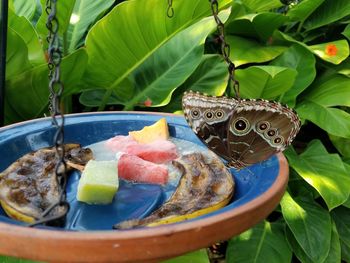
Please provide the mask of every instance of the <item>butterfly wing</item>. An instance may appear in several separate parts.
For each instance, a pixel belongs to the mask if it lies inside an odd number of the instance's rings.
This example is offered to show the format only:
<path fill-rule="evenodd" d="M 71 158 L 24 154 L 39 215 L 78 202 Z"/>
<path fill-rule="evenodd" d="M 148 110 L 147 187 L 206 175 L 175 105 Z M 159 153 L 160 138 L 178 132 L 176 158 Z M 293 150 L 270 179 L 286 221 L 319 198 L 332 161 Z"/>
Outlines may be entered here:
<path fill-rule="evenodd" d="M 229 165 L 239 169 L 267 159 L 276 153 L 284 150 L 294 139 L 300 128 L 300 121 L 296 113 L 291 109 L 278 103 L 264 100 L 241 100 L 235 108 L 229 122 L 229 127 L 227 136 L 229 143 L 228 147 L 231 157 L 231 161 Z"/>
<path fill-rule="evenodd" d="M 194 132 L 200 139 L 205 144 L 214 152 L 223 158 L 227 160 L 231 159 L 227 141 L 227 130 L 228 124 L 234 109 L 237 104 L 237 100 L 224 97 L 212 97 L 193 92 L 189 92 L 184 94 L 182 101 L 183 107 L 184 115 L 188 123 Z"/>

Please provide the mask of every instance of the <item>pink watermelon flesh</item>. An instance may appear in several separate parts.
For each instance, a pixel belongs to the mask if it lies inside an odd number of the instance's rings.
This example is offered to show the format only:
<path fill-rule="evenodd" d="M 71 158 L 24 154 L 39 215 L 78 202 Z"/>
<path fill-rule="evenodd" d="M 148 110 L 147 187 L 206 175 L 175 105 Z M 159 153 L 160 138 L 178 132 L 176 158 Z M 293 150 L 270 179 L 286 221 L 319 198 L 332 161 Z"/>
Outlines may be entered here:
<path fill-rule="evenodd" d="M 126 153 L 133 155 L 135 155 L 143 159 L 151 162 L 160 164 L 165 163 L 177 158 L 178 156 L 175 144 L 167 140 L 158 140 L 151 143 L 145 144 L 136 144 L 138 145 L 131 144 L 126 147 Z"/>
<path fill-rule="evenodd" d="M 136 182 L 146 183 L 161 184 L 166 184 L 168 180 L 168 171 L 166 166 L 153 163 L 142 159 L 137 156 L 128 154 L 124 154 L 120 156 L 118 163 L 118 174 L 119 178 Z"/>
<path fill-rule="evenodd" d="M 118 135 L 106 141 L 106 147 L 112 151 L 115 152 L 126 152 L 127 147 L 130 146 L 134 145 L 138 145 L 138 142 L 134 140 L 131 136 L 126 136 Z"/>

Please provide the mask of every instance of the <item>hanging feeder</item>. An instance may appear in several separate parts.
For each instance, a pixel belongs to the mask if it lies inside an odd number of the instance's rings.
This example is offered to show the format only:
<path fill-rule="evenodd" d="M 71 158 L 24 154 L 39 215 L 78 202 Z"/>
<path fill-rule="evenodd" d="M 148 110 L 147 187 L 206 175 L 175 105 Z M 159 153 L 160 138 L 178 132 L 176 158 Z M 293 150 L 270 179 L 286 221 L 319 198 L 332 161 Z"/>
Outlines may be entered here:
<path fill-rule="evenodd" d="M 230 204 L 220 209 L 193 219 L 173 224 L 154 227 L 146 227 L 122 231 L 110 229 L 117 219 L 132 213 L 137 217 L 144 217 L 158 205 L 166 201 L 162 187 L 151 185 L 121 184 L 117 200 L 110 205 L 103 206 L 85 205 L 75 199 L 80 174 L 76 171 L 70 174 L 67 183 L 62 183 L 63 190 L 59 205 L 64 205 L 66 200 L 70 207 L 64 226 L 56 227 L 41 225 L 30 228 L 24 223 L 8 218 L 4 211 L 0 210 L 0 240 L 6 240 L 0 247 L 0 254 L 45 261 L 94 262 L 153 262 L 172 257 L 201 248 L 207 247 L 216 242 L 226 240 L 243 232 L 268 216 L 278 204 L 285 190 L 288 180 L 288 164 L 283 154 L 279 153 L 265 161 L 240 170 L 230 169 L 235 182 L 235 194 Z M 100 112 L 96 113 L 68 114 L 57 126 L 52 126 L 52 118 L 43 118 L 15 124 L 0 128 L 0 171 L 2 171 L 17 159 L 27 153 L 50 145 L 55 134 L 57 143 L 57 128 L 64 127 L 64 141 L 79 143 L 85 146 L 119 135 L 126 135 L 131 130 L 137 130 L 164 117 L 169 124 L 170 136 L 202 145 L 183 117 L 173 114 L 130 112 Z M 6 27 L 4 11 L 7 7 L 6 1 L 2 0 L 2 28 Z M 63 143 L 63 139 L 58 142 L 58 148 Z M 7 40 L 2 38 L 2 44 Z"/>

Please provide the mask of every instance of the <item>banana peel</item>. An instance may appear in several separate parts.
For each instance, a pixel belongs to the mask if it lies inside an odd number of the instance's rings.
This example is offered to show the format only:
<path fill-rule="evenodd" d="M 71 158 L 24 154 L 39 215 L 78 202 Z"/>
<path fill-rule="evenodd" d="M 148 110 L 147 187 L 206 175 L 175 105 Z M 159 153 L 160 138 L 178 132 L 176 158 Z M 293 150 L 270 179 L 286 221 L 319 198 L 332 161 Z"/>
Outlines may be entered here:
<path fill-rule="evenodd" d="M 192 153 L 183 156 L 175 161 L 173 161 L 173 165 L 180 170 L 182 175 L 176 190 L 169 200 L 147 217 L 142 219 L 134 219 L 122 222 L 113 226 L 116 229 L 128 229 L 141 226 L 146 227 L 151 227 L 166 224 L 175 223 L 194 218 L 212 212 L 221 208 L 229 203 L 234 193 L 234 181 L 231 174 L 224 165 L 219 158 L 213 155 L 209 156 L 201 153 Z"/>

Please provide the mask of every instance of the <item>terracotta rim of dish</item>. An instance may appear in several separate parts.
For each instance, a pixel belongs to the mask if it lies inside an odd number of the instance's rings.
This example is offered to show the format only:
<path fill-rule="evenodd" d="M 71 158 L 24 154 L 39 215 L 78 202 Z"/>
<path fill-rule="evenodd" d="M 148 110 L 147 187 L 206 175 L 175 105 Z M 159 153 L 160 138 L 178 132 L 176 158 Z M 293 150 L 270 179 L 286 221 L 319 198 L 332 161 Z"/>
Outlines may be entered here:
<path fill-rule="evenodd" d="M 77 262 L 81 261 L 88 262 L 154 262 L 207 246 L 215 242 L 225 240 L 244 231 L 264 219 L 278 204 L 283 195 L 288 182 L 289 170 L 288 163 L 283 153 L 278 153 L 279 173 L 272 186 L 258 198 L 231 210 L 212 215 L 206 218 L 170 225 L 166 225 L 150 228 L 145 228 L 122 231 L 94 231 L 80 232 L 32 228 L 0 222 L 0 238 L 2 244 L 0 248 L 0 254 L 39 260 L 62 262 Z M 149 112 L 99 112 L 98 114 L 147 114 L 179 117 L 179 115 Z M 27 123 L 33 121 L 27 121 L 0 128 L 0 131 Z M 92 111 L 91 113 L 71 114 L 66 116 L 74 116 L 96 114 Z M 124 257 L 119 258 L 120 254 Z"/>

